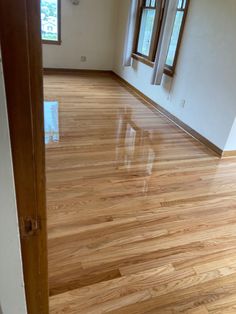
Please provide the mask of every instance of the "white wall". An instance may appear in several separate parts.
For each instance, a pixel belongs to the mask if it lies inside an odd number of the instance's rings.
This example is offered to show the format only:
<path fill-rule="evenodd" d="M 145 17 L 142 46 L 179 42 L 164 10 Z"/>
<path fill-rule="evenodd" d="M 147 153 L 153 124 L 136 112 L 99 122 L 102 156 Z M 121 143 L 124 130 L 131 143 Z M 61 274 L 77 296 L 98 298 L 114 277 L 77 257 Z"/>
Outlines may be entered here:
<path fill-rule="evenodd" d="M 62 21 L 61 24 L 62 43 L 60 46 L 54 45 L 43 45 L 43 53 L 44 67 L 59 68 L 90 69 L 111 70 L 113 66 L 115 39 L 115 24 L 114 22 L 116 13 L 115 8 L 116 0 L 81 0 L 78 6 L 72 5 L 71 0 L 61 0 Z M 87 62 L 81 62 L 81 56 L 87 56 Z"/>
<path fill-rule="evenodd" d="M 0 314 L 2 309 L 3 314 L 26 314 L 26 307 L 24 290 L 22 264 L 21 260 L 20 245 L 17 216 L 15 192 L 14 188 L 12 163 L 11 156 L 8 122 L 6 107 L 4 86 L 1 63 L 0 64 L 0 146 Z"/>
<path fill-rule="evenodd" d="M 167 77 L 164 78 L 162 87 L 150 86 L 151 74 L 152 69 L 146 65 L 136 61 L 133 62 L 133 66 L 128 68 L 123 68 L 121 64 L 124 41 L 128 12 L 129 0 L 119 0 L 118 11 L 118 22 L 117 43 L 114 70 L 118 74 L 149 97 L 223 150 L 225 145 L 227 149 L 236 149 L 236 140 L 232 146 L 226 146 L 227 139 L 233 124 L 236 113 L 236 89 L 235 85 L 236 77 L 236 63 L 235 59 L 236 51 L 236 38 L 234 31 L 236 28 L 236 0 L 191 0 L 190 6 L 176 71 L 176 74 L 173 80 Z M 186 100 L 185 109 L 180 106 L 181 100 Z"/>
<path fill-rule="evenodd" d="M 235 119 L 232 127 L 227 141 L 224 149 L 226 151 L 232 151 L 236 150 L 236 119 Z"/>

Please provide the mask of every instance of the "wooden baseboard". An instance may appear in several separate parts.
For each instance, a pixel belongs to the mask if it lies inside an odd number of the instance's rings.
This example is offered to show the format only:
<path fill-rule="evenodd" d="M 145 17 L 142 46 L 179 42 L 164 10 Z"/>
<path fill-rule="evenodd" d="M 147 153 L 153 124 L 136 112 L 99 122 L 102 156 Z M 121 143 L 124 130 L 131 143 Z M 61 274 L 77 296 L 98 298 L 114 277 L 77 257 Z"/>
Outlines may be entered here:
<path fill-rule="evenodd" d="M 232 151 L 223 151 L 222 156 L 223 157 L 236 157 L 236 151 L 234 150 Z"/>
<path fill-rule="evenodd" d="M 46 75 L 64 74 L 70 74 L 81 75 L 90 73 L 91 74 L 100 74 L 98 75 L 105 74 L 113 74 L 113 72 L 109 70 L 101 70 L 83 69 L 79 69 L 61 68 L 44 68 L 43 70 Z"/>
<path fill-rule="evenodd" d="M 130 90 L 134 92 L 135 94 L 144 99 L 151 109 L 159 112 L 184 131 L 190 135 L 201 143 L 206 146 L 212 151 L 219 157 L 226 157 L 226 156 L 222 150 L 214 144 L 197 132 L 190 127 L 165 109 L 151 99 L 136 88 L 114 72 L 113 73 L 113 74 L 116 79 Z"/>

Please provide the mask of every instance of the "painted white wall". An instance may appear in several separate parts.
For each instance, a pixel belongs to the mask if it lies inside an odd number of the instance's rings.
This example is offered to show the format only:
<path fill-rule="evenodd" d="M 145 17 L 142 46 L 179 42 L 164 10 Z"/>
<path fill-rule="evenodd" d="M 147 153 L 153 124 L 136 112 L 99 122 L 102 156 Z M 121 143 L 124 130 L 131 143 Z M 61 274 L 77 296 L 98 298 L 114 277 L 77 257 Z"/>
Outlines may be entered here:
<path fill-rule="evenodd" d="M 116 14 L 116 0 L 81 0 L 78 6 L 72 5 L 71 0 L 61 0 L 61 4 L 62 20 L 61 25 L 62 43 L 60 46 L 56 45 L 43 45 L 43 61 L 44 67 L 55 68 L 93 69 L 104 70 L 111 70 L 113 66 L 114 51 L 115 43 L 115 29 L 116 25 L 114 22 Z M 87 56 L 87 62 L 81 62 L 81 56 Z"/>
<path fill-rule="evenodd" d="M 235 119 L 232 127 L 227 141 L 224 149 L 226 151 L 231 151 L 236 150 L 236 117 Z"/>
<path fill-rule="evenodd" d="M 15 191 L 14 188 L 13 173 L 10 144 L 7 113 L 6 107 L 4 81 L 3 82 L 2 67 L 0 62 L 0 146 L 0 313 L 7 314 L 26 314 L 26 306 L 24 289 L 22 264 L 21 257 L 17 215 Z"/>
<path fill-rule="evenodd" d="M 119 0 L 118 9 L 118 19 L 117 42 L 114 68 L 115 72 L 156 102 L 223 150 L 225 147 L 236 150 L 236 141 L 230 141 L 226 144 L 228 137 L 236 116 L 236 90 L 235 86 L 236 76 L 236 64 L 235 60 L 236 50 L 236 36 L 233 35 L 236 28 L 236 0 L 191 0 L 190 6 L 176 71 L 174 79 L 164 76 L 162 87 L 150 86 L 152 68 L 134 60 L 132 67 L 126 68 L 122 67 L 122 57 L 128 12 L 129 0 Z M 186 101 L 185 109 L 180 106 L 182 100 Z"/>

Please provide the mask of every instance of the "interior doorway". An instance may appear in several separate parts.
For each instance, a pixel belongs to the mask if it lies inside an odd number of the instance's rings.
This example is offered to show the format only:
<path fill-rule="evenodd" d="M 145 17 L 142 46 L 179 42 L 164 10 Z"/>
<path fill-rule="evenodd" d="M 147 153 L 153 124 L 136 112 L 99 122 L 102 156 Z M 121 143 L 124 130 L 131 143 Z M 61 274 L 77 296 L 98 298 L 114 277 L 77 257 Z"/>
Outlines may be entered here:
<path fill-rule="evenodd" d="M 29 314 L 45 314 L 49 313 L 48 304 L 47 241 L 46 216 L 45 171 L 44 133 L 43 122 L 43 88 L 40 17 L 40 1 L 23 0 L 19 1 L 7 1 L 0 0 L 0 25 L 1 31 L 0 36 L 7 105 L 10 133 L 18 214 L 21 243 L 27 309 Z"/>

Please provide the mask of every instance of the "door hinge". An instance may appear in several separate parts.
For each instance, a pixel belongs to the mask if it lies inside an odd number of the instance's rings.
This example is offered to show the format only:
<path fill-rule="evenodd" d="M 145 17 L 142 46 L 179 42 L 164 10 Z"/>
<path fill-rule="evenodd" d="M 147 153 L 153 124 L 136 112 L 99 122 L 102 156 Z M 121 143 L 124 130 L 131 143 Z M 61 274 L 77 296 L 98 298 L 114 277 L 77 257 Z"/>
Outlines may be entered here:
<path fill-rule="evenodd" d="M 20 222 L 21 228 L 21 236 L 23 237 L 27 237 L 32 236 L 37 234 L 40 229 L 40 221 L 39 217 L 34 218 L 32 217 L 22 217 L 21 220 L 21 224 Z"/>

